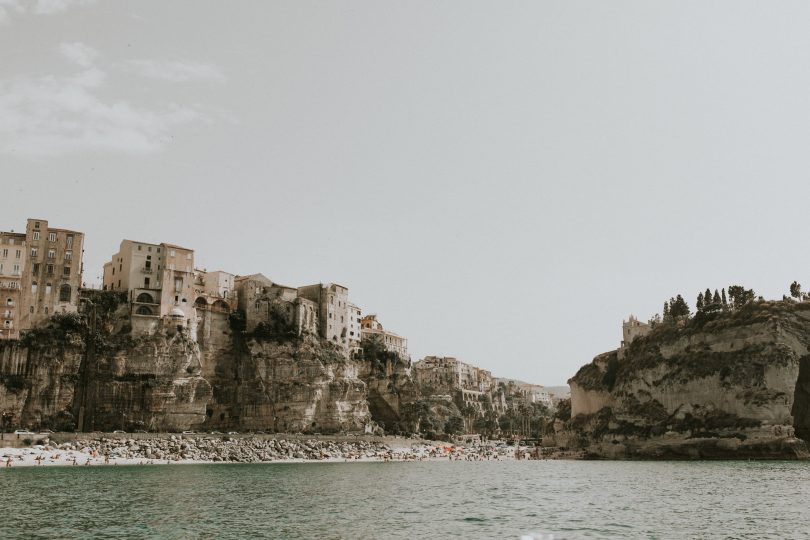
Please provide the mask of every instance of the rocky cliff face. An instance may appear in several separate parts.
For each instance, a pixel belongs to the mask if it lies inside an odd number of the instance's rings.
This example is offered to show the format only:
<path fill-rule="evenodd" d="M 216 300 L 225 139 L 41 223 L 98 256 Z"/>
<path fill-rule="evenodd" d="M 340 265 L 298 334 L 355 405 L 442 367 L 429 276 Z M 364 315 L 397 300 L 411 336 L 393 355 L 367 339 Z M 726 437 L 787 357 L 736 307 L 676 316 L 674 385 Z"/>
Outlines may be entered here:
<path fill-rule="evenodd" d="M 228 314 L 205 311 L 201 315 L 196 342 L 184 333 L 168 327 L 152 336 L 131 337 L 124 309 L 117 309 L 113 301 L 92 332 L 80 317 L 55 317 L 47 327 L 32 332 L 24 342 L 0 342 L 0 411 L 12 412 L 12 425 L 56 430 L 109 431 L 117 429 L 158 431 L 205 430 L 251 430 L 320 433 L 364 430 L 378 422 L 397 421 L 402 403 L 415 399 L 417 392 L 405 362 L 385 362 L 381 364 L 347 358 L 331 344 L 310 336 L 304 338 L 249 335 L 233 327 Z M 98 305 L 104 298 L 93 297 Z"/>
<path fill-rule="evenodd" d="M 806 438 L 810 430 L 810 355 L 810 303 L 762 302 L 749 305 L 738 311 L 699 316 L 681 326 L 660 326 L 649 336 L 634 340 L 628 348 L 598 356 L 571 379 L 571 420 L 557 438 L 568 446 L 584 448 L 595 456 L 612 457 L 807 457 L 806 444 L 792 437 L 793 431 Z"/>

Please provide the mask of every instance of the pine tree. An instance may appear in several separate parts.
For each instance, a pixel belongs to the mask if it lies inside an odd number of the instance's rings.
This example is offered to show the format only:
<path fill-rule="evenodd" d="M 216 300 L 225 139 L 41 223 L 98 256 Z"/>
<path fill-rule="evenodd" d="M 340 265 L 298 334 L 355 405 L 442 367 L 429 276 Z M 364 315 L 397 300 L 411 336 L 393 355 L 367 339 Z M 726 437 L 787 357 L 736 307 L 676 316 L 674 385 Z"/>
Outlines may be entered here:
<path fill-rule="evenodd" d="M 796 281 L 794 281 L 790 286 L 790 295 L 797 300 L 801 300 L 802 296 L 801 291 L 801 285 Z"/>
<path fill-rule="evenodd" d="M 696 308 L 697 310 L 701 310 L 703 308 L 704 304 L 704 297 L 703 293 L 699 293 L 697 297 L 696 304 Z"/>
<path fill-rule="evenodd" d="M 676 320 L 680 318 L 688 318 L 691 314 L 690 309 L 688 305 L 680 294 L 670 303 L 670 314 L 672 318 Z"/>
<path fill-rule="evenodd" d="M 712 303 L 712 296 L 711 292 L 709 288 L 707 288 L 704 294 L 704 301 L 706 305 L 708 305 Z"/>
<path fill-rule="evenodd" d="M 728 305 L 726 293 L 726 289 L 724 288 L 722 288 L 721 296 L 722 302 L 722 304 L 724 307 Z"/>
<path fill-rule="evenodd" d="M 665 301 L 664 303 L 663 310 L 663 322 L 669 322 L 670 320 L 670 315 L 669 302 Z"/>
<path fill-rule="evenodd" d="M 717 289 L 716 288 L 714 294 L 713 298 L 712 303 L 720 305 L 721 303 L 721 298 L 719 293 Z"/>

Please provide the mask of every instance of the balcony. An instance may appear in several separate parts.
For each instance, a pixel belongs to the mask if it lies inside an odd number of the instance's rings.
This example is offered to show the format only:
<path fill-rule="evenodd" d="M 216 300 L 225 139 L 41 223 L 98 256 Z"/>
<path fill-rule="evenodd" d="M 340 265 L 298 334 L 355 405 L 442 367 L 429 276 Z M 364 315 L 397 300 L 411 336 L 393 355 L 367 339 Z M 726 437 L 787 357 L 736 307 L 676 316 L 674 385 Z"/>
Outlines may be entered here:
<path fill-rule="evenodd" d="M 141 272 L 145 274 L 151 274 L 153 273 L 153 269 L 151 267 L 147 267 L 145 266 L 141 268 Z"/>

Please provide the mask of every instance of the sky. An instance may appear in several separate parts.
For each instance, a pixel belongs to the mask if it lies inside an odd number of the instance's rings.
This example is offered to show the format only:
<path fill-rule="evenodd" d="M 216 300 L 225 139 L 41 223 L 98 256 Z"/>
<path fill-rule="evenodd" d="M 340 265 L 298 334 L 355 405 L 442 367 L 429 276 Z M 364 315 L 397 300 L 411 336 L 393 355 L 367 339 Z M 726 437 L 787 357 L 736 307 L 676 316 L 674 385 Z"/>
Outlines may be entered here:
<path fill-rule="evenodd" d="M 548 385 L 562 384 L 595 355 L 619 346 L 622 321 L 632 313 L 644 320 L 661 311 L 664 300 L 682 293 L 692 307 L 698 291 L 740 283 L 769 298 L 782 298 L 792 280 L 809 281 L 810 255 L 800 240 L 807 226 L 803 202 L 810 196 L 810 4 L 802 2 L 501 1 L 248 1 L 0 0 L 0 230 L 23 230 L 28 216 L 48 219 L 52 225 L 86 232 L 84 281 L 99 284 L 102 267 L 124 238 L 194 247 L 197 266 L 241 274 L 260 273 L 289 286 L 332 281 L 349 287 L 350 299 L 408 340 L 412 359 L 445 354 L 491 370 L 497 375 Z"/>

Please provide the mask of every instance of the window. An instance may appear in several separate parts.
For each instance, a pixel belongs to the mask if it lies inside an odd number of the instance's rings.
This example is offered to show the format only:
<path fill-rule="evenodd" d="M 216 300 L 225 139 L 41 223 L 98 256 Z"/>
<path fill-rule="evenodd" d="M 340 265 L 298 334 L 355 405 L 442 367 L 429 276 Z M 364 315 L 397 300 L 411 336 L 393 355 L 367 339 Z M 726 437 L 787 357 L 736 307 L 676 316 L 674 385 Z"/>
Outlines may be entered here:
<path fill-rule="evenodd" d="M 38 284 L 36 281 L 33 281 L 31 287 L 31 292 L 35 294 L 37 292 Z"/>
<path fill-rule="evenodd" d="M 8 254 L 8 249 L 4 249 L 3 248 L 2 253 L 3 258 L 7 258 Z"/>
<path fill-rule="evenodd" d="M 73 240 L 74 239 L 73 235 L 68 235 L 66 238 L 66 245 L 68 249 L 72 248 Z"/>
<path fill-rule="evenodd" d="M 14 264 L 13 267 L 12 275 L 20 275 L 20 265 L 18 264 Z"/>
<path fill-rule="evenodd" d="M 4 323 L 4 327 L 8 329 L 9 328 L 11 328 L 11 321 L 7 320 L 5 320 Z"/>
<path fill-rule="evenodd" d="M 50 294 L 51 293 L 52 285 L 51 283 L 46 283 L 46 287 L 45 292 L 46 294 Z"/>
<path fill-rule="evenodd" d="M 161 249 L 159 246 L 157 249 L 157 253 L 160 253 Z"/>
<path fill-rule="evenodd" d="M 38 274 L 40 271 L 40 263 L 34 263 L 33 266 L 33 272 L 34 274 Z"/>
<path fill-rule="evenodd" d="M 64 259 L 70 261 L 72 258 L 72 251 L 66 251 L 64 255 Z"/>
<path fill-rule="evenodd" d="M 47 315 L 49 312 L 49 308 L 47 307 L 44 308 L 44 313 Z"/>
<path fill-rule="evenodd" d="M 46 267 L 46 274 L 51 275 L 53 275 L 54 271 L 54 265 L 52 264 L 47 264 Z"/>
<path fill-rule="evenodd" d="M 40 235 L 39 231 L 34 231 L 32 235 L 33 240 L 38 240 L 40 239 Z"/>
<path fill-rule="evenodd" d="M 55 257 L 55 250 L 53 249 L 49 249 L 48 251 L 47 258 L 50 259 L 54 259 Z"/>
<path fill-rule="evenodd" d="M 174 257 L 176 253 L 175 254 L 175 250 L 170 250 L 169 256 Z"/>
<path fill-rule="evenodd" d="M 69 284 L 64 284 L 60 287 L 59 296 L 59 302 L 69 302 L 71 298 L 71 288 Z"/>
<path fill-rule="evenodd" d="M 3 265 L 4 264 L 0 263 L 0 275 L 4 274 L 3 273 Z"/>
<path fill-rule="evenodd" d="M 137 248 L 138 251 L 141 251 L 142 250 L 142 246 L 140 245 L 138 245 Z"/>
<path fill-rule="evenodd" d="M 151 252 L 152 251 L 152 247 L 150 245 L 147 249 L 148 252 Z"/>
<path fill-rule="evenodd" d="M 16 250 L 16 254 L 15 257 L 16 259 L 20 259 L 21 255 L 21 250 Z"/>
<path fill-rule="evenodd" d="M 53 232 L 51 232 L 50 234 L 49 232 L 48 238 L 49 242 L 55 242 L 57 239 L 57 234 Z"/>
<path fill-rule="evenodd" d="M 36 248 L 32 248 L 31 251 L 31 256 L 32 258 L 36 258 L 38 254 L 38 249 Z"/>
<path fill-rule="evenodd" d="M 145 277 L 144 280 L 144 288 L 149 288 L 150 283 L 150 279 L 149 277 Z"/>
<path fill-rule="evenodd" d="M 9 243 L 10 245 L 14 245 L 15 243 L 15 239 L 13 238 L 9 238 Z"/>
<path fill-rule="evenodd" d="M 40 222 L 38 221 L 36 221 L 34 225 L 35 230 L 40 228 Z"/>
<path fill-rule="evenodd" d="M 68 277 L 71 275 L 71 268 L 66 266 L 63 269 L 63 276 Z"/>
<path fill-rule="evenodd" d="M 6 303 L 7 306 L 13 306 L 13 299 L 11 298 L 7 298 Z"/>
<path fill-rule="evenodd" d="M 34 313 L 34 306 L 30 306 L 29 308 L 29 312 L 32 313 Z"/>

